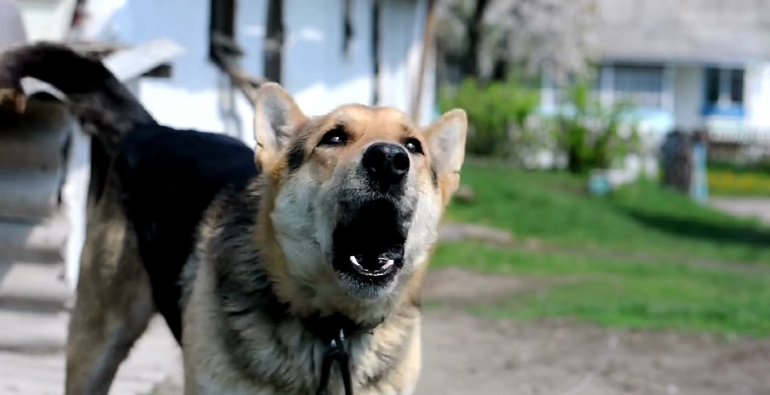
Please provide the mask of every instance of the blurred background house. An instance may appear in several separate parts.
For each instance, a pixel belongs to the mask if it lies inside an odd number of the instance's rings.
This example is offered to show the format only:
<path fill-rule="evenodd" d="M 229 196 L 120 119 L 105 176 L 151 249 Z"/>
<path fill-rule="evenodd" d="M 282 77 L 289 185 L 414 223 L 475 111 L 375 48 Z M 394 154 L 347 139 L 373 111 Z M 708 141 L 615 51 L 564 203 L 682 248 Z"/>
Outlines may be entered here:
<path fill-rule="evenodd" d="M 737 134 L 755 131 L 770 133 L 770 116 L 766 110 L 770 105 L 770 29 L 766 16 L 770 11 L 770 5 L 765 2 L 673 2 L 650 0 L 603 0 L 598 3 L 600 24 L 596 33 L 599 71 L 595 87 L 603 102 L 610 104 L 620 99 L 632 100 L 643 119 L 654 124 L 657 131 L 666 132 L 674 128 L 684 130 L 707 129 L 712 133 L 726 133 Z M 544 97 L 544 105 L 550 104 Z"/>

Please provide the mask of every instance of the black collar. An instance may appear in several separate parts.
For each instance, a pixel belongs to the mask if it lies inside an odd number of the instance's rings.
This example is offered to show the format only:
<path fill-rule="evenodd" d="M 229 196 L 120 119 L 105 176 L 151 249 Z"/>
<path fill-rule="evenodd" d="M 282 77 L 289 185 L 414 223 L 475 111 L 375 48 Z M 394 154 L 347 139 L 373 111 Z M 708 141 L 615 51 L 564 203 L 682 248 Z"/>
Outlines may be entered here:
<path fill-rule="evenodd" d="M 379 325 L 382 321 L 372 325 L 365 325 L 355 322 L 343 314 L 336 313 L 331 315 L 322 317 L 319 315 L 301 320 L 306 329 L 317 337 L 326 345 L 322 363 L 320 381 L 316 395 L 328 395 L 328 386 L 332 363 L 336 361 L 339 365 L 340 371 L 342 377 L 345 395 L 353 395 L 352 383 L 349 362 L 349 357 L 345 343 L 345 338 L 363 334 L 371 331 Z"/>
<path fill-rule="evenodd" d="M 341 330 L 348 338 L 366 333 L 370 333 L 378 326 L 382 323 L 382 321 L 366 324 L 353 321 L 348 317 L 340 313 L 336 313 L 331 315 L 325 316 L 316 315 L 301 319 L 306 330 L 318 337 L 324 344 L 328 344 L 331 340 L 336 339 Z"/>

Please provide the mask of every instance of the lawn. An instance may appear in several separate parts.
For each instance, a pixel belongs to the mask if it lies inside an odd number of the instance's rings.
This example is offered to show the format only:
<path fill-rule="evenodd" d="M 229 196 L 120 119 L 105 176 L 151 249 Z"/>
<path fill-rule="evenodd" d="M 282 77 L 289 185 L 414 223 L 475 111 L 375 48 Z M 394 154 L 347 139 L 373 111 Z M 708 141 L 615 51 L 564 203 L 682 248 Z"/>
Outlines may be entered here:
<path fill-rule="evenodd" d="M 652 182 L 644 182 L 624 188 L 612 196 L 603 198 L 586 196 L 581 179 L 562 173 L 528 172 L 499 165 L 469 164 L 463 172 L 463 183 L 471 186 L 478 196 L 473 205 L 453 203 L 448 214 L 452 220 L 487 224 L 511 230 L 518 239 L 536 239 L 546 247 L 536 251 L 488 246 L 467 242 L 443 244 L 437 249 L 433 264 L 434 269 L 451 265 L 492 273 L 507 273 L 535 280 L 546 279 L 548 285 L 534 292 L 519 294 L 500 304 L 474 307 L 477 313 L 523 319 L 550 317 L 567 317 L 605 325 L 638 328 L 664 328 L 759 336 L 770 335 L 770 231 L 756 222 L 736 219 L 695 203 L 674 193 L 662 190 Z"/>
<path fill-rule="evenodd" d="M 471 205 L 455 203 L 449 209 L 448 218 L 452 220 L 485 224 L 510 230 L 519 239 L 533 238 L 548 244 L 557 246 L 612 251 L 621 254 L 644 254 L 671 260 L 710 260 L 770 264 L 770 229 L 753 220 L 735 218 L 705 206 L 697 205 L 687 198 L 671 191 L 663 190 L 654 182 L 645 181 L 626 187 L 607 197 L 592 197 L 585 193 L 583 180 L 565 173 L 524 171 L 497 164 L 479 164 L 469 163 L 463 168 L 462 183 L 470 186 L 477 193 L 477 202 Z"/>

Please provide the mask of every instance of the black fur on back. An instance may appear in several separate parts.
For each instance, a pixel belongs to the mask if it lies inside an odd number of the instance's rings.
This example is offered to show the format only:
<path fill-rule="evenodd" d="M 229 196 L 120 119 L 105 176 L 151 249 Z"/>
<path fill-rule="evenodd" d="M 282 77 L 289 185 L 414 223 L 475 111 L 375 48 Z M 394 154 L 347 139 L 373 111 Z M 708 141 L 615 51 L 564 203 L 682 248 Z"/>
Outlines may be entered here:
<path fill-rule="evenodd" d="M 188 130 L 177 130 L 157 125 L 147 125 L 135 129 L 126 134 L 119 145 L 114 167 L 121 184 L 122 202 L 126 215 L 137 234 L 141 258 L 150 278 L 155 303 L 177 340 L 181 339 L 181 312 L 179 303 L 182 295 L 181 272 L 195 244 L 198 226 L 204 212 L 219 192 L 226 188 L 231 191 L 243 191 L 249 181 L 258 175 L 253 150 L 238 140 L 224 135 Z"/>
<path fill-rule="evenodd" d="M 192 130 L 178 130 L 159 125 L 126 86 L 121 83 L 99 59 L 79 53 L 61 43 L 40 42 L 32 44 L 15 46 L 0 54 L 0 89 L 22 92 L 21 78 L 33 77 L 53 85 L 66 95 L 70 110 L 77 116 L 84 131 L 93 136 L 91 154 L 91 178 L 89 188 L 89 211 L 99 202 L 105 189 L 118 186 L 121 197 L 121 205 L 137 236 L 141 260 L 150 278 L 155 306 L 164 317 L 177 340 L 181 340 L 180 274 L 194 247 L 198 225 L 204 212 L 221 190 L 237 191 L 244 189 L 249 180 L 258 176 L 253 150 L 238 140 L 223 135 Z"/>

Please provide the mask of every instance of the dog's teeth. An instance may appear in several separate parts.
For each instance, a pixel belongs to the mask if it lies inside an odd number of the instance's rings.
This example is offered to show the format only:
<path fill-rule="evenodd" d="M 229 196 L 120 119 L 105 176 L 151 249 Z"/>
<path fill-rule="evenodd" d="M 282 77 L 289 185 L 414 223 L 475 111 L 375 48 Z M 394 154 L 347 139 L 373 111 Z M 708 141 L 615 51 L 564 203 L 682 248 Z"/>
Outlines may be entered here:
<path fill-rule="evenodd" d="M 382 265 L 381 270 L 383 270 L 387 269 L 393 265 L 394 264 L 394 260 L 390 259 L 386 261 L 384 265 Z"/>
<path fill-rule="evenodd" d="M 355 256 L 350 256 L 350 262 L 355 266 L 359 268 L 363 268 L 362 267 L 358 261 Z"/>

